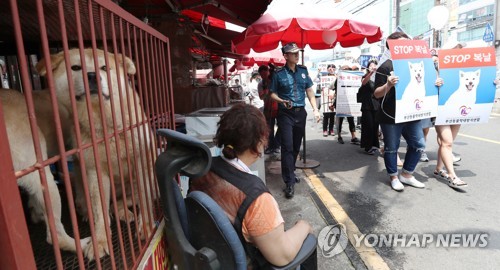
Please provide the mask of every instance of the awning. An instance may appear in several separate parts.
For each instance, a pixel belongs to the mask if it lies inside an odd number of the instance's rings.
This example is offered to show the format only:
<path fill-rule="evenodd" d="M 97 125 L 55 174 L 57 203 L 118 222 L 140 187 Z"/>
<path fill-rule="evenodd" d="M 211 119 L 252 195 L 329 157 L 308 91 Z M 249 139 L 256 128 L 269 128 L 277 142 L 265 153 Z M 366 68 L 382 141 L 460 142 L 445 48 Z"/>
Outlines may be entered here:
<path fill-rule="evenodd" d="M 260 1 L 236 0 L 220 0 L 216 1 L 204 0 L 122 0 L 119 5 L 140 19 L 147 18 L 154 21 L 171 18 L 176 16 L 188 18 L 192 22 L 197 34 L 203 38 L 205 47 L 211 52 L 221 56 L 225 56 L 231 53 L 231 40 L 240 33 L 227 28 L 227 22 L 243 27 L 245 27 L 257 20 L 263 14 L 271 0 Z"/>

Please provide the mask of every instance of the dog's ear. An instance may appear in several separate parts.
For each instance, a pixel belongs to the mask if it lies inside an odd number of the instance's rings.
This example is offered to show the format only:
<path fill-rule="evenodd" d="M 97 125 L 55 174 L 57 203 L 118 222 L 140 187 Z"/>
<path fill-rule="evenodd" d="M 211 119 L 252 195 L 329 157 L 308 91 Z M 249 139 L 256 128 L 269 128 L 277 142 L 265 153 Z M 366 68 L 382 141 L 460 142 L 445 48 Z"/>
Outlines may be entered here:
<path fill-rule="evenodd" d="M 409 68 L 412 69 L 412 63 L 410 62 L 408 62 Z"/>
<path fill-rule="evenodd" d="M 128 57 L 125 56 L 125 58 L 122 54 L 118 54 L 118 59 L 121 67 L 122 66 L 124 61 L 125 63 L 126 73 L 132 75 L 136 73 L 136 69 L 135 65 L 132 60 Z"/>
<path fill-rule="evenodd" d="M 464 77 L 464 73 L 465 74 L 462 70 L 459 70 L 459 76 L 460 78 Z"/>
<path fill-rule="evenodd" d="M 56 69 L 63 61 L 64 59 L 64 55 L 62 51 L 61 52 L 50 56 L 50 58 L 52 70 Z M 37 63 L 36 67 L 35 67 L 40 76 L 45 76 L 47 72 L 46 69 L 46 62 L 45 58 L 43 58 Z"/>
<path fill-rule="evenodd" d="M 477 77 L 479 77 L 481 72 L 481 69 L 477 69 L 479 70 L 475 71 Z"/>

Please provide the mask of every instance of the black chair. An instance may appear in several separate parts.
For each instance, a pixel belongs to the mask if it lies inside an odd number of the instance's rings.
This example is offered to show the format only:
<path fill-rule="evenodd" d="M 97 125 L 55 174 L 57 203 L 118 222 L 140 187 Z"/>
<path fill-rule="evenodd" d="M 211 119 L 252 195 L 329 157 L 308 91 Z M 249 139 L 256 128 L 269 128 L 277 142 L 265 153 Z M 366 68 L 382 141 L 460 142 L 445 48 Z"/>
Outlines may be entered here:
<path fill-rule="evenodd" d="M 216 202 L 203 192 L 195 191 L 191 193 L 183 200 L 179 187 L 174 178 L 176 174 L 180 173 L 189 177 L 199 177 L 208 172 L 211 164 L 211 153 L 207 146 L 199 140 L 178 132 L 161 128 L 158 134 L 167 138 L 167 150 L 159 156 L 156 162 L 156 170 L 163 206 L 163 210 L 166 223 L 166 230 L 167 250 L 170 255 L 170 261 L 180 269 L 246 269 L 247 265 L 245 252 L 242 244 L 235 230 L 225 213 Z M 311 233 L 306 239 L 295 259 L 289 264 L 283 267 L 272 267 L 272 269 L 291 269 L 296 268 L 310 256 L 316 249 L 317 239 Z"/>
<path fill-rule="evenodd" d="M 215 251 L 206 248 L 195 249 L 189 241 L 189 236 L 188 221 L 184 201 L 175 177 L 179 173 L 183 174 L 189 177 L 199 177 L 207 173 L 211 164 L 211 155 L 210 151 L 206 145 L 200 141 L 175 131 L 163 129 L 158 131 L 158 135 L 167 137 L 167 151 L 161 154 L 158 158 L 155 165 L 165 221 L 165 230 L 167 245 L 167 249 L 170 256 L 170 261 L 180 269 L 221 269 Z"/>

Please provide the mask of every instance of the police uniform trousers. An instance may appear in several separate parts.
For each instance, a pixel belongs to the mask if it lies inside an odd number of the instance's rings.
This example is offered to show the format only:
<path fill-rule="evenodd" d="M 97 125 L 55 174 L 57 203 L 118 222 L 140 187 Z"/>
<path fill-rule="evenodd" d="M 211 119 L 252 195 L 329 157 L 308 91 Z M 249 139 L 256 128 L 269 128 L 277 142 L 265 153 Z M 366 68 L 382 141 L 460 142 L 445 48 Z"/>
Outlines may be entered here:
<path fill-rule="evenodd" d="M 282 177 L 286 185 L 295 185 L 295 165 L 300 149 L 303 137 L 304 137 L 307 113 L 304 107 L 293 107 L 290 109 L 280 108 L 278 114 L 278 127 L 280 131 L 281 139 L 281 157 Z"/>

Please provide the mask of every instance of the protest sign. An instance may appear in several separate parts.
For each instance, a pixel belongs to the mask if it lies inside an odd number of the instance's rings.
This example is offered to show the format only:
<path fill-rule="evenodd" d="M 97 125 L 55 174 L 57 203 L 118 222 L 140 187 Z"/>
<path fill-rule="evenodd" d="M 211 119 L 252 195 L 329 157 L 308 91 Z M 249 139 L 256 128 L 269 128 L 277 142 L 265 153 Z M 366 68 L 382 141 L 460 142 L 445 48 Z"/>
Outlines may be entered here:
<path fill-rule="evenodd" d="M 361 85 L 361 79 L 363 75 L 363 72 L 357 71 L 347 71 L 343 70 L 339 72 L 337 79 L 337 89 L 336 110 L 337 116 L 352 116 L 357 117 L 361 116 L 361 103 L 357 103 L 356 96 L 358 90 Z"/>
<path fill-rule="evenodd" d="M 399 81 L 395 86 L 396 106 L 395 123 L 400 123 L 433 117 L 437 115 L 438 93 L 435 84 L 437 76 L 427 43 L 423 40 L 388 40 L 393 63 L 394 75 L 399 77 Z"/>
<path fill-rule="evenodd" d="M 436 119 L 436 125 L 464 124 L 487 123 L 491 112 L 495 96 L 496 89 L 493 82 L 495 78 L 496 66 L 495 52 L 493 47 L 488 47 L 484 48 L 469 48 L 445 50 L 439 50 L 439 73 L 444 82 L 443 86 L 439 88 L 438 115 Z"/>

